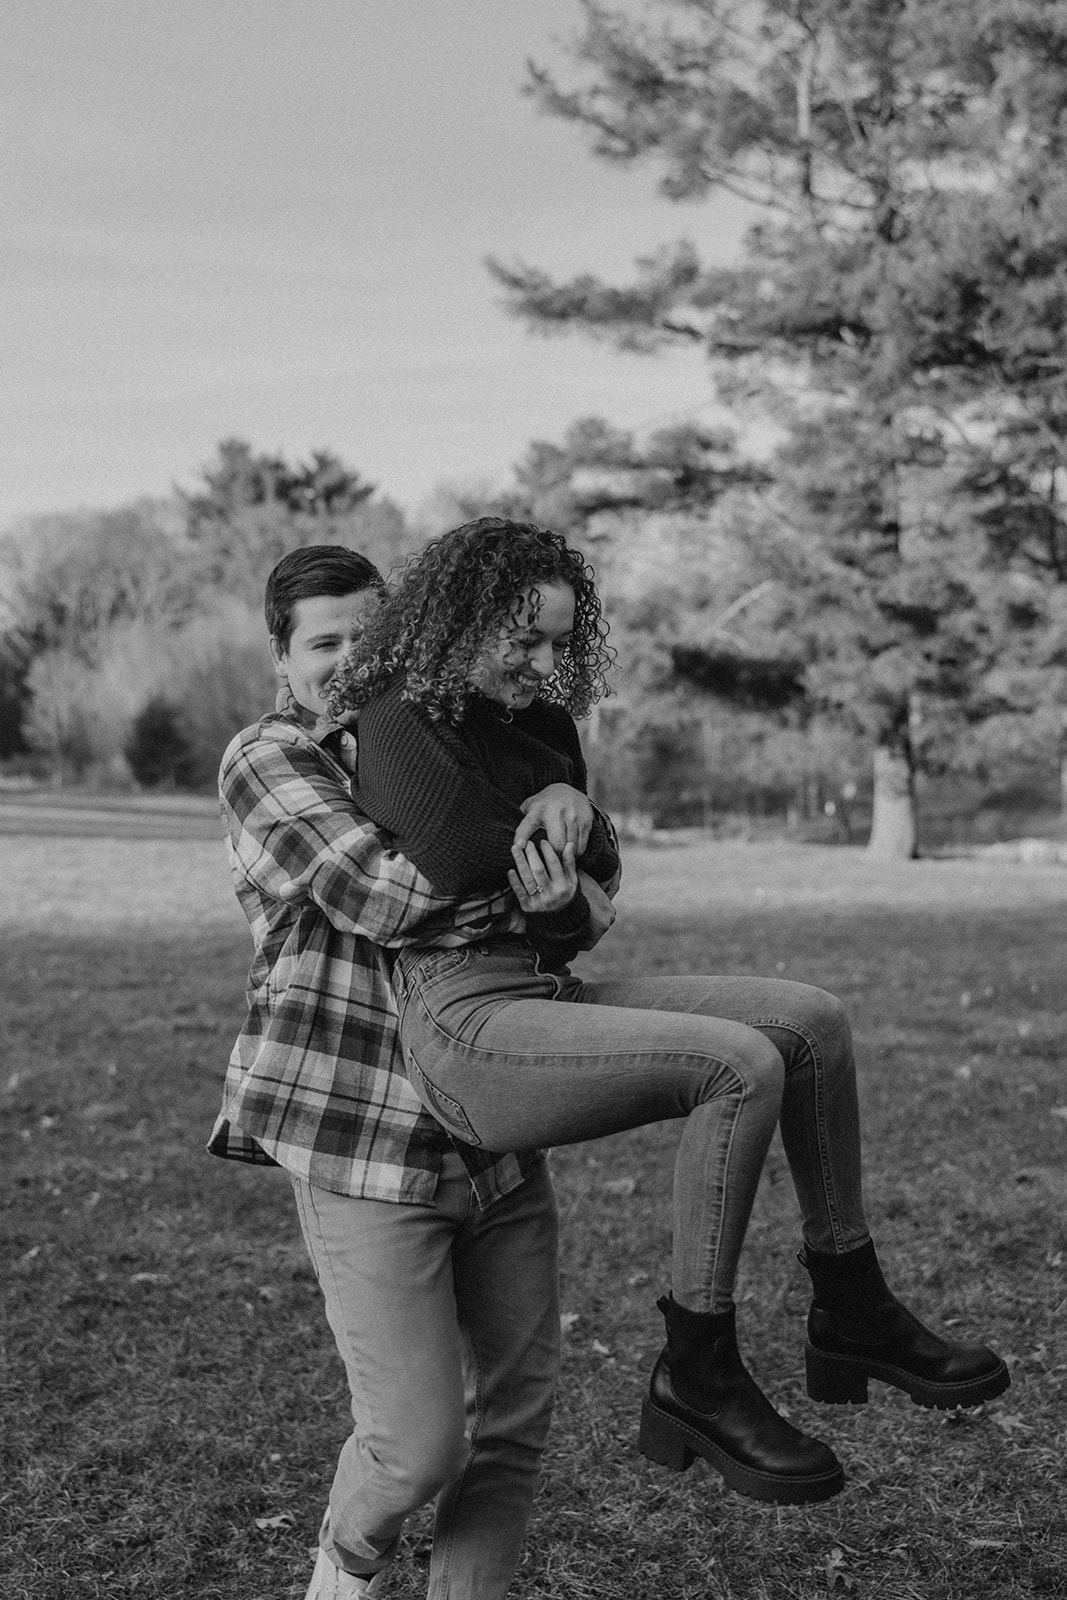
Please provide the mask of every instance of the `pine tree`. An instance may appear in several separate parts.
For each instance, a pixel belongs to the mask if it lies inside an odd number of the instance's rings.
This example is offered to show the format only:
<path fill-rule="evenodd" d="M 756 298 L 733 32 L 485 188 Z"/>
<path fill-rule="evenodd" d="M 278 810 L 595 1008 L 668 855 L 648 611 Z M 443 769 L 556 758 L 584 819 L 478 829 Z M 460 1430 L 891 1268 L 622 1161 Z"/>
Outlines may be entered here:
<path fill-rule="evenodd" d="M 984 672 L 991 627 L 980 616 L 983 568 L 1035 542 L 1017 512 L 1033 505 L 1047 457 L 1056 462 L 1052 520 L 1062 530 L 1064 332 L 1062 159 L 1067 117 L 1067 13 L 1051 0 L 771 0 L 732 6 L 709 0 L 661 0 L 659 29 L 584 0 L 585 31 L 573 53 L 582 81 L 566 89 L 545 68 L 532 68 L 529 89 L 542 108 L 585 129 L 598 156 L 617 163 L 653 163 L 668 197 L 693 201 L 726 189 L 758 208 L 743 260 L 736 266 L 706 266 L 685 241 L 640 264 L 633 283 L 613 288 L 588 275 L 560 285 L 533 267 L 492 265 L 515 310 L 541 328 L 573 326 L 639 350 L 674 340 L 701 342 L 725 394 L 760 393 L 788 436 L 775 464 L 775 511 L 810 548 L 810 597 L 822 610 L 824 645 L 810 675 L 811 689 L 841 701 L 876 744 L 873 851 L 904 857 L 916 849 L 914 782 L 918 749 L 947 706 L 963 711 L 969 681 Z M 987 499 L 987 541 L 977 546 L 961 525 L 951 488 L 962 471 Z"/>
<path fill-rule="evenodd" d="M 197 553 L 201 580 L 251 600 L 258 600 L 267 573 L 287 551 L 302 544 L 343 542 L 351 536 L 353 519 L 376 491 L 330 451 L 314 451 L 307 463 L 291 462 L 280 454 L 256 453 L 245 440 L 230 438 L 219 443 L 216 461 L 202 468 L 200 487 L 180 494 L 188 539 Z"/>

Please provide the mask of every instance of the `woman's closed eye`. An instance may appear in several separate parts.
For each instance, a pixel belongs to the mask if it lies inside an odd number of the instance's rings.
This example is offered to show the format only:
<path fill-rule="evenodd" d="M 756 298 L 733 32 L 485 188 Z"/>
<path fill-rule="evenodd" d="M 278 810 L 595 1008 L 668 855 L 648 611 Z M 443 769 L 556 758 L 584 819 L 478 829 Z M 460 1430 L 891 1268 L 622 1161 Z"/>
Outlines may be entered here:
<path fill-rule="evenodd" d="M 516 637 L 511 640 L 512 649 L 520 651 L 524 654 L 528 655 L 534 652 L 544 641 L 544 636 L 533 634 Z M 561 656 L 565 653 L 571 642 L 571 635 L 555 638 L 550 641 L 552 651 L 554 656 Z"/>

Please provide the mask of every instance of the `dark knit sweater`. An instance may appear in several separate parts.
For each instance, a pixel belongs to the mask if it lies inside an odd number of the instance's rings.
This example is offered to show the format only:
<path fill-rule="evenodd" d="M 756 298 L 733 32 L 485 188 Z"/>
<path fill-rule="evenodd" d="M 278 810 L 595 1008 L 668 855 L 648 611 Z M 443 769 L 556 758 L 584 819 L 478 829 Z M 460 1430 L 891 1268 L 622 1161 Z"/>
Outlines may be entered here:
<path fill-rule="evenodd" d="M 485 697 L 473 696 L 462 725 L 435 721 L 420 707 L 402 698 L 401 683 L 395 682 L 361 710 L 358 723 L 358 791 L 360 804 L 442 893 L 458 897 L 503 886 L 514 863 L 510 846 L 523 815 L 519 803 L 549 784 L 561 781 L 585 792 L 586 769 L 574 720 L 561 708 L 543 701 L 509 714 Z M 588 907 L 580 890 L 572 903 L 558 912 L 527 917 L 530 937 L 571 942 L 588 929 Z M 587 848 L 577 864 L 593 878 L 606 883 L 619 868 L 617 852 L 600 818 L 595 817 Z"/>

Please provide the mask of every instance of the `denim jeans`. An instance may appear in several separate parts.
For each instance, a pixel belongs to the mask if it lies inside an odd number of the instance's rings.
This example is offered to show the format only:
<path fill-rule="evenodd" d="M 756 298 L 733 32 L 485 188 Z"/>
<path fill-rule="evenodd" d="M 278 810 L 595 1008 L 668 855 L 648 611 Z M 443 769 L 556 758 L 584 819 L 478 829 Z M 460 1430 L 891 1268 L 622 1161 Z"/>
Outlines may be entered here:
<path fill-rule="evenodd" d="M 512 936 L 462 950 L 405 950 L 393 973 L 410 1081 L 428 1108 L 454 1135 L 496 1151 L 576 1143 L 659 1120 L 684 1117 L 674 1180 L 672 1286 L 677 1302 L 695 1311 L 724 1311 L 731 1305 L 738 1260 L 768 1145 L 778 1124 L 800 1207 L 803 1238 L 814 1250 L 839 1254 L 869 1239 L 862 1203 L 855 1065 L 848 1019 L 839 1000 L 821 990 L 783 980 L 754 977 L 639 976 L 587 982 L 572 974 L 543 973 L 527 941 Z"/>
<path fill-rule="evenodd" d="M 559 1328 L 556 1205 L 547 1168 L 542 1164 L 520 1187 L 478 1211 L 465 1168 L 455 1154 L 447 1158 L 434 1206 L 388 1203 L 333 1194 L 291 1175 L 304 1238 L 324 1296 L 327 1315 L 349 1381 L 354 1430 L 341 1450 L 320 1541 L 336 1566 L 363 1575 L 389 1564 L 408 1514 L 429 1501 L 436 1500 L 428 1595 L 431 1600 L 502 1600 L 517 1564 L 550 1424 L 559 1356 Z"/>

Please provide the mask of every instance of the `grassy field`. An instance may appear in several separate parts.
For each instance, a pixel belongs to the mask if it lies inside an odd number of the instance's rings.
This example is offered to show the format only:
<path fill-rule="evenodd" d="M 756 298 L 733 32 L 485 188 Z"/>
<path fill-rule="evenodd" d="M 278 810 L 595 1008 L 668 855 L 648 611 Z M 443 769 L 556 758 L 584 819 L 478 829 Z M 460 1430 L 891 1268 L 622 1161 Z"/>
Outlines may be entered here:
<path fill-rule="evenodd" d="M 554 1159 L 564 1218 L 565 1364 L 558 1419 L 515 1600 L 801 1600 L 829 1594 L 884 1600 L 1010 1600 L 1067 1594 L 1067 1358 L 1061 1332 L 1067 1307 L 1067 1078 L 1063 1069 L 1067 870 L 1002 863 L 928 862 L 875 871 L 858 853 L 797 847 L 712 846 L 630 853 L 624 916 L 592 966 L 780 973 L 836 989 L 852 1006 L 860 1054 L 870 1213 L 894 1282 L 923 1311 L 993 1340 L 1012 1364 L 1013 1386 L 1001 1400 L 965 1417 L 924 1412 L 875 1384 L 868 1408 L 817 1408 L 802 1391 L 805 1278 L 794 1260 L 797 1220 L 780 1149 L 772 1150 L 746 1250 L 740 1296 L 744 1343 L 754 1370 L 785 1411 L 835 1446 L 849 1473 L 845 1494 L 818 1508 L 772 1508 L 728 1494 L 701 1463 L 679 1477 L 645 1463 L 634 1449 L 640 1396 L 659 1342 L 674 1129 L 666 1125 L 560 1152 Z M 221 849 L 211 838 L 110 837 L 98 818 L 80 839 L 73 821 L 49 837 L 0 837 L 0 1083 L 4 1113 L 0 1176 L 4 1270 L 0 1589 L 4 1599 L 298 1600 L 347 1410 L 346 1394 L 281 1175 L 214 1162 L 202 1152 L 240 1010 L 249 939 L 228 896 Z M 414 1524 L 389 1597 L 419 1600 L 425 1589 L 426 1519 Z"/>

